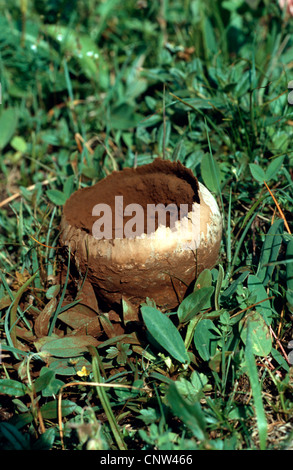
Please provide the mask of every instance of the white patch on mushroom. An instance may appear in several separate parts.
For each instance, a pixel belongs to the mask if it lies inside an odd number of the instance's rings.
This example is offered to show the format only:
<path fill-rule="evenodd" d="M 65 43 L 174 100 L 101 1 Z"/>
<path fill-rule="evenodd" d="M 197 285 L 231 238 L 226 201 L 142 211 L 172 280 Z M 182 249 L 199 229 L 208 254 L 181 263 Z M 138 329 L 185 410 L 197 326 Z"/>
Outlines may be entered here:
<path fill-rule="evenodd" d="M 201 183 L 199 181 L 199 184 L 201 195 L 204 201 L 210 208 L 213 215 L 220 215 L 219 208 L 217 203 L 215 199 L 208 189 Z"/>

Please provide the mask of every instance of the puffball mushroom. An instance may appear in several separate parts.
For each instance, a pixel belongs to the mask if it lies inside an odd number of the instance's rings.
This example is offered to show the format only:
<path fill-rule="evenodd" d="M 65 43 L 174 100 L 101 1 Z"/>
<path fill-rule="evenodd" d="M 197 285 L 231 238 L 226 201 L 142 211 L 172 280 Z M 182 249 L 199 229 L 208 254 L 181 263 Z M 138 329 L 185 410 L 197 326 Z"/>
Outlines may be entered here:
<path fill-rule="evenodd" d="M 148 298 L 153 299 L 158 307 L 164 310 L 175 309 L 184 297 L 189 287 L 203 269 L 213 267 L 217 261 L 222 235 L 222 220 L 217 202 L 207 188 L 196 179 L 191 170 L 179 163 L 157 158 L 149 164 L 114 172 L 93 186 L 80 189 L 71 195 L 64 207 L 61 225 L 61 244 L 68 247 L 82 276 L 87 273 L 87 280 L 91 282 L 97 296 L 111 307 L 121 303 L 122 296 L 136 308 Z"/>

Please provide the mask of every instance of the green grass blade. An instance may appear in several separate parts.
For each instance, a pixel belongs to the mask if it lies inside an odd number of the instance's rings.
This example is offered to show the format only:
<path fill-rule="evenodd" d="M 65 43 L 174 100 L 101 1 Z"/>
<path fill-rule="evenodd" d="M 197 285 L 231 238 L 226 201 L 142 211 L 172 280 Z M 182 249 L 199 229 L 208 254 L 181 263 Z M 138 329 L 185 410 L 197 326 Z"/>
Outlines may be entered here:
<path fill-rule="evenodd" d="M 221 264 L 219 264 L 219 267 L 217 281 L 215 291 L 215 309 L 218 310 L 219 310 L 220 306 L 220 294 L 221 290 L 224 280 L 224 270 Z"/>
<path fill-rule="evenodd" d="M 251 386 L 255 409 L 257 424 L 258 431 L 260 443 L 260 449 L 264 451 L 266 447 L 267 433 L 267 423 L 262 397 L 262 393 L 261 386 L 258 375 L 258 372 L 253 351 L 253 347 L 251 333 L 251 327 L 252 326 L 248 325 L 247 337 L 246 340 L 245 355 L 247 370 Z"/>
<path fill-rule="evenodd" d="M 102 405 L 109 422 L 111 429 L 116 441 L 119 450 L 127 450 L 127 447 L 124 441 L 117 422 L 113 413 L 108 397 L 104 388 L 97 386 L 97 392 Z M 97 351 L 93 346 L 89 346 L 89 350 L 92 356 L 92 360 L 93 374 L 95 382 L 100 383 L 104 382 L 100 372 L 100 366 L 101 360 Z"/>
<path fill-rule="evenodd" d="M 240 250 L 248 231 L 250 228 L 254 220 L 258 214 L 259 213 L 255 213 L 251 218 L 245 227 L 245 228 L 243 232 L 235 250 L 234 255 L 232 261 L 232 271 L 235 266 L 236 261 Z"/>
<path fill-rule="evenodd" d="M 67 271 L 65 283 L 63 289 L 58 305 L 51 322 L 48 333 L 48 336 L 51 336 L 53 332 L 57 318 L 61 310 L 63 301 L 65 296 L 66 291 L 68 282 L 70 270 L 70 249 L 69 247 L 68 260 Z"/>
<path fill-rule="evenodd" d="M 4 422 L 0 424 L 0 431 L 3 436 L 10 442 L 13 450 L 28 450 L 30 449 L 30 445 L 29 436 L 26 434 L 24 434 L 16 428 L 16 427 L 9 423 Z"/>
<path fill-rule="evenodd" d="M 206 437 L 205 433 L 206 429 L 206 424 L 205 417 L 200 405 L 199 401 L 197 401 L 191 405 L 185 401 L 181 395 L 177 390 L 176 383 L 172 383 L 169 387 L 166 396 L 168 402 L 175 416 L 182 420 L 189 429 L 191 430 L 195 437 L 201 441 L 204 441 Z"/>
<path fill-rule="evenodd" d="M 19 303 L 22 296 L 25 291 L 30 284 L 36 277 L 38 275 L 38 271 L 26 281 L 21 287 L 16 294 L 6 314 L 4 324 L 5 331 L 8 343 L 11 346 L 17 347 L 17 340 L 16 331 L 15 327 L 17 322 L 17 312 Z"/>
<path fill-rule="evenodd" d="M 274 266 L 267 264 L 276 261 L 281 247 L 282 241 L 282 236 L 284 229 L 284 221 L 281 219 L 275 221 L 273 225 L 269 229 L 262 247 L 257 275 L 261 282 L 266 285 L 272 277 Z"/>
<path fill-rule="evenodd" d="M 232 188 L 230 188 L 229 200 L 228 215 L 227 221 L 226 236 L 226 247 L 227 253 L 226 253 L 228 265 L 226 274 L 224 282 L 224 286 L 226 286 L 229 279 L 231 267 L 232 255 L 232 250 L 231 248 L 232 244 L 231 239 L 232 241 L 231 224 L 231 217 L 232 197 Z"/>

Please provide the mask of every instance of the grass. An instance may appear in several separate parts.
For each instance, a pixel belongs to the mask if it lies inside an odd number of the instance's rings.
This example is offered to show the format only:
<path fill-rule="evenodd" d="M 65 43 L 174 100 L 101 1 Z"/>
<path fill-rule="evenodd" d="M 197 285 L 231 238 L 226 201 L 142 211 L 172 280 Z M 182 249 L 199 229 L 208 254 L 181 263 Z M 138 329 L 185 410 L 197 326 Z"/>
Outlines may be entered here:
<path fill-rule="evenodd" d="M 204 2 L 200 1 L 104 1 L 72 2 L 70 7 L 62 0 L 45 2 L 33 1 L 10 5 L 0 0 L 0 71 L 2 94 L 0 113 L 0 327 L 1 349 L 0 378 L 0 447 L 4 449 L 197 450 L 292 449 L 292 356 L 289 346 L 292 335 L 293 289 L 292 191 L 292 108 L 288 101 L 288 83 L 292 78 L 292 22 L 275 2 L 263 1 Z M 91 314 L 96 301 L 89 286 L 83 285 L 78 294 L 88 301 L 81 306 L 77 300 L 77 289 L 67 256 L 57 245 L 63 204 L 76 189 L 91 185 L 117 169 L 151 162 L 157 156 L 182 161 L 217 198 L 225 226 L 218 265 L 202 273 L 195 283 L 201 286 L 170 315 L 163 315 L 149 299 L 143 308 L 139 325 L 133 326 L 131 306 L 124 302 L 121 312 L 100 312 L 98 319 Z M 137 335 L 137 329 L 147 328 L 148 335 Z M 153 339 L 161 341 L 161 349 L 157 349 Z"/>

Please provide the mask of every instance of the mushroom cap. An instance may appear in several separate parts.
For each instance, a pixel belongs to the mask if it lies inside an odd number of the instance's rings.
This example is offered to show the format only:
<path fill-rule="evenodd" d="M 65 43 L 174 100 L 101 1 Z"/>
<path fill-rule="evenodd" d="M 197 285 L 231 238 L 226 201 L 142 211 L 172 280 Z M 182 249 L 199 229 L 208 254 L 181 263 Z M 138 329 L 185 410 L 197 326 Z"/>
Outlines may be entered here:
<path fill-rule="evenodd" d="M 217 263 L 222 235 L 222 220 L 217 202 L 205 186 L 198 182 L 191 171 L 178 162 L 156 159 L 153 163 L 135 168 L 128 168 L 118 172 L 114 172 L 93 186 L 81 189 L 72 194 L 65 204 L 62 217 L 60 241 L 62 245 L 70 247 L 70 251 L 81 274 L 86 276 L 93 286 L 98 297 L 112 307 L 126 297 L 136 308 L 148 297 L 154 300 L 157 306 L 164 310 L 176 308 L 184 297 L 189 287 L 203 269 L 212 267 Z M 92 216 L 93 206 L 99 203 L 109 204 L 113 209 L 116 195 L 123 196 L 125 204 L 139 203 L 147 215 L 147 204 L 176 204 L 179 210 L 180 204 L 187 204 L 189 214 L 172 224 L 168 218 L 163 226 L 156 220 L 155 230 L 150 233 L 146 230 L 148 224 L 143 224 L 143 229 L 133 238 L 115 238 L 115 218 L 113 214 L 112 235 L 110 239 L 98 239 L 93 236 L 93 224 L 97 217 Z M 123 228 L 130 218 L 123 217 Z"/>

